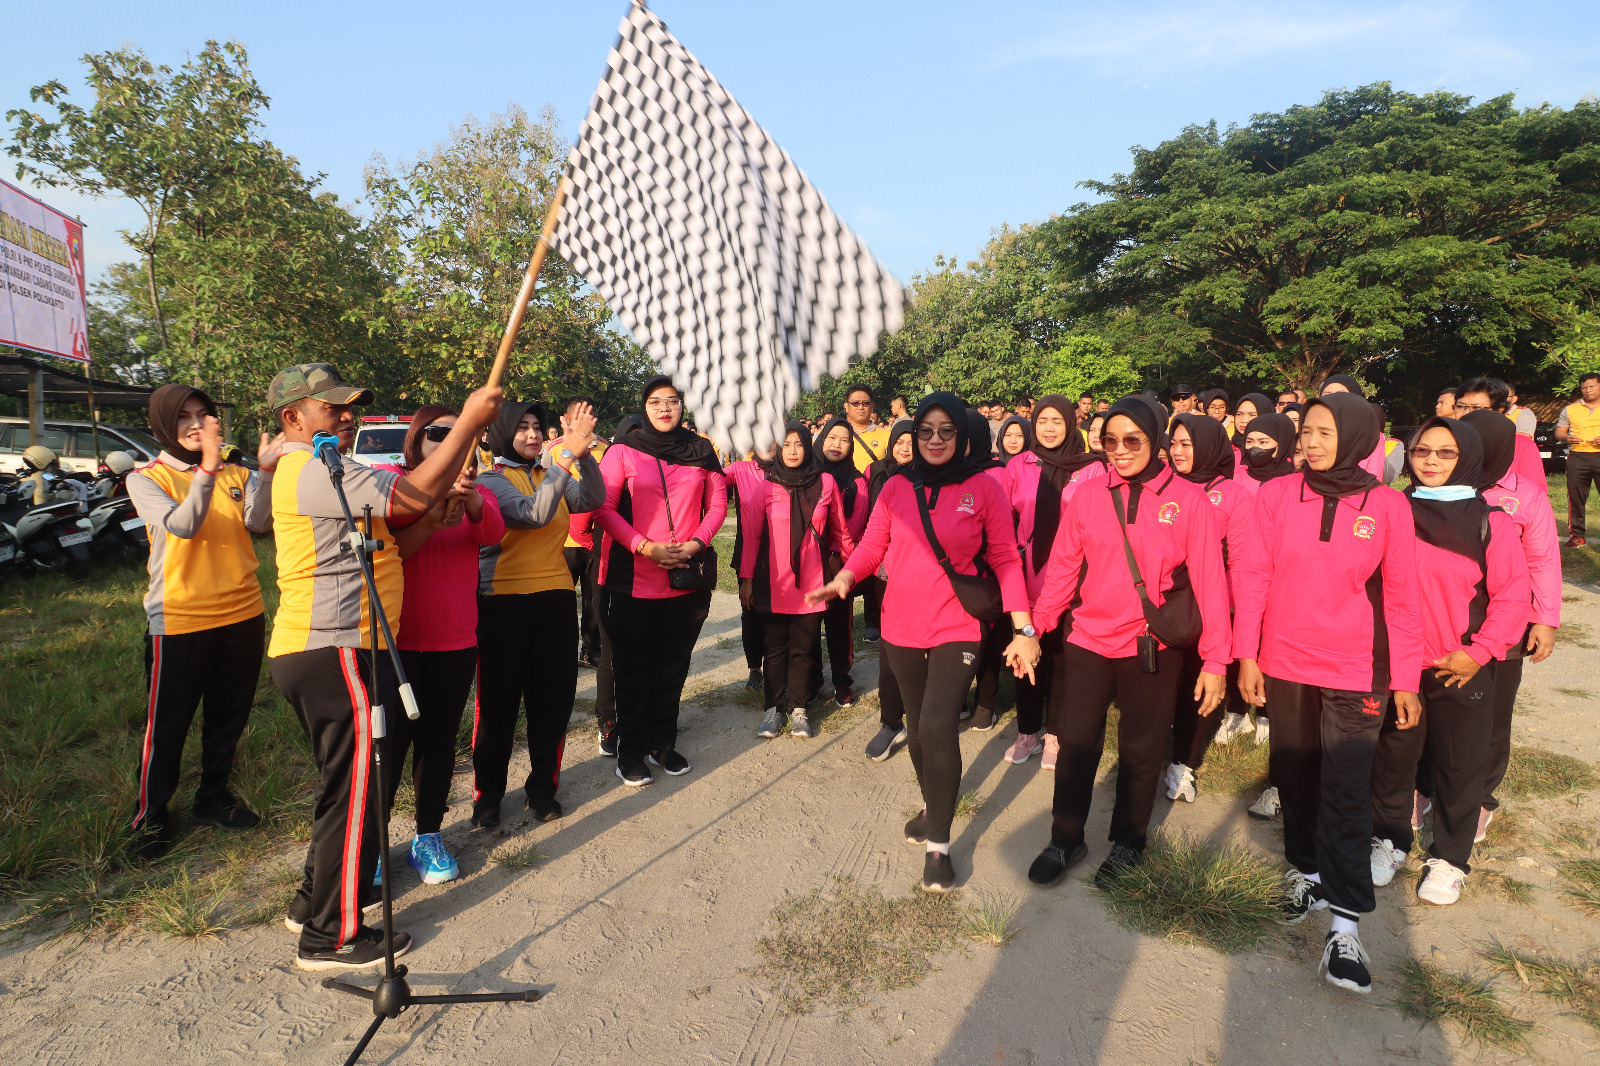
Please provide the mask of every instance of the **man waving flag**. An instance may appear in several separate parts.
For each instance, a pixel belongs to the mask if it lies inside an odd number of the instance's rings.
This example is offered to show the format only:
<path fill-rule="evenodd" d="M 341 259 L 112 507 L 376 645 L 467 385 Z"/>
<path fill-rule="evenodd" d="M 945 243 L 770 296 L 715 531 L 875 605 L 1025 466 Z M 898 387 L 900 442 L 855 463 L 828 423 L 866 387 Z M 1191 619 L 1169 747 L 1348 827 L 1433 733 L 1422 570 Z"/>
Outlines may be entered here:
<path fill-rule="evenodd" d="M 901 326 L 903 295 L 899 284 L 834 213 L 791 159 L 641 2 L 621 21 L 620 34 L 570 157 L 567 194 L 555 230 L 555 244 L 683 390 L 687 406 L 720 445 L 740 455 L 775 441 L 787 409 L 825 374 L 840 375 L 853 357 L 873 352 L 881 335 Z"/>

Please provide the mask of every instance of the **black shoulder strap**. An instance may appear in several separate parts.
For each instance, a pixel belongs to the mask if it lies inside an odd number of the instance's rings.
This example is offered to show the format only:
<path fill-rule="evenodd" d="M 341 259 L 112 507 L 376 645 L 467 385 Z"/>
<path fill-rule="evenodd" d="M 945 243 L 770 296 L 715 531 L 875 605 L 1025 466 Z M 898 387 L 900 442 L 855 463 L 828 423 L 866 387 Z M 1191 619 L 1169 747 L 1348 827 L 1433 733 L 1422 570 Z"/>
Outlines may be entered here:
<path fill-rule="evenodd" d="M 676 544 L 677 538 L 670 505 L 670 496 L 665 475 L 664 465 L 661 460 L 657 458 L 658 471 L 660 475 L 663 492 L 663 498 L 669 524 L 669 532 Z"/>
<path fill-rule="evenodd" d="M 923 494 L 924 485 L 919 478 L 912 478 L 911 481 L 923 528 L 930 547 L 939 563 L 948 575 L 954 576 L 954 570 L 934 531 L 927 502 Z"/>
<path fill-rule="evenodd" d="M 1126 561 L 1137 593 L 1143 605 L 1154 610 L 1154 604 L 1149 597 L 1145 583 L 1135 558 L 1128 535 L 1124 506 L 1116 486 L 1111 486 L 1110 490 L 1113 506 L 1117 516 L 1123 537 Z"/>

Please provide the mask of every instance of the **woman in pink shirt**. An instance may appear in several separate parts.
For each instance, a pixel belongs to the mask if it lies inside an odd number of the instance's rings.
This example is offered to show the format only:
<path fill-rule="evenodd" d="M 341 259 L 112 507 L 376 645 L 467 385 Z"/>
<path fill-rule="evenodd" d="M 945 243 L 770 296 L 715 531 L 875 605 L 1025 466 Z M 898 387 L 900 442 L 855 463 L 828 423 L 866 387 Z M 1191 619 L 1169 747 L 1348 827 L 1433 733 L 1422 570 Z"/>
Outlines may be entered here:
<path fill-rule="evenodd" d="M 1067 686 L 1052 714 L 1061 745 L 1054 790 L 1051 839 L 1027 872 L 1031 882 L 1051 885 L 1087 853 L 1085 831 L 1111 702 L 1119 706 L 1119 769 L 1109 835 L 1112 850 L 1095 875 L 1100 884 L 1141 863 L 1179 690 L 1185 646 L 1197 643 L 1203 667 L 1193 691 L 1204 715 L 1222 702 L 1230 639 L 1227 588 L 1214 510 L 1200 487 L 1177 476 L 1158 456 L 1166 443 L 1160 406 L 1140 396 L 1128 396 L 1111 406 L 1103 440 L 1110 465 L 1106 478 L 1089 481 L 1065 502 L 1035 612 L 1045 631 L 1061 627 Z M 1148 614 L 1163 609 L 1161 626 L 1164 640 L 1152 633 Z"/>
<path fill-rule="evenodd" d="M 459 876 L 459 866 L 442 841 L 441 828 L 456 759 L 457 734 L 477 663 L 477 592 L 479 548 L 499 543 L 506 529 L 494 494 L 476 482 L 475 470 L 457 480 L 456 489 L 411 525 L 394 532 L 405 575 L 403 604 L 396 643 L 422 715 L 413 723 L 403 714 L 389 715 L 390 733 L 398 737 L 389 773 L 390 803 L 399 784 L 408 741 L 412 746 L 412 766 L 415 797 L 415 836 L 407 859 L 428 884 L 444 883 Z M 442 405 L 426 405 L 412 415 L 403 444 L 404 467 L 395 469 L 402 474 L 419 466 L 447 436 L 459 413 Z"/>
<path fill-rule="evenodd" d="M 1235 655 L 1240 661 L 1240 687 L 1247 703 L 1272 706 L 1271 779 L 1280 791 L 1287 857 L 1293 868 L 1287 873 L 1283 921 L 1299 922 L 1312 910 L 1332 909 L 1333 921 L 1320 964 L 1329 983 L 1361 993 L 1370 990 L 1368 959 L 1358 937 L 1358 917 L 1376 908 L 1369 866 L 1373 756 L 1385 706 L 1391 696 L 1405 716 L 1417 713 L 1422 644 L 1413 518 L 1405 498 L 1359 466 L 1378 441 L 1380 429 L 1364 398 L 1334 392 L 1308 404 L 1301 435 L 1306 470 L 1262 485 L 1236 576 Z"/>
<path fill-rule="evenodd" d="M 1378 417 L 1378 439 L 1374 447 L 1359 463 L 1359 467 L 1385 483 L 1389 480 L 1384 477 L 1387 454 L 1386 444 L 1388 440 L 1383 431 L 1383 417 Z M 1352 376 L 1343 374 L 1328 375 L 1322 384 L 1320 396 L 1348 393 L 1362 399 L 1364 394 L 1361 384 Z"/>
<path fill-rule="evenodd" d="M 765 620 L 765 714 L 757 736 L 775 738 L 785 726 L 784 696 L 788 697 L 790 730 L 796 737 L 812 737 L 806 706 L 816 698 L 820 684 L 821 632 L 824 604 L 807 602 L 804 593 L 825 583 L 829 558 L 846 556 L 854 548 L 835 481 L 821 471 L 808 430 L 799 421 L 789 421 L 777 460 L 768 467 L 765 482 L 747 510 L 748 524 L 738 564 L 741 604 L 759 612 Z"/>
<path fill-rule="evenodd" d="M 1408 717 L 1394 704 L 1386 712 L 1373 770 L 1373 823 L 1371 868 L 1374 885 L 1389 884 L 1413 845 L 1412 814 L 1419 762 L 1426 760 L 1430 768 L 1434 835 L 1418 897 L 1437 906 L 1455 903 L 1466 878 L 1483 797 L 1492 730 L 1497 661 L 1522 640 L 1531 609 L 1531 583 L 1513 519 L 1478 495 L 1483 453 L 1477 430 L 1452 418 L 1432 417 L 1419 428 L 1409 448 L 1409 498 L 1415 523 L 1419 602 L 1424 638 L 1421 659 L 1420 714 Z"/>
<path fill-rule="evenodd" d="M 835 417 L 825 423 L 815 440 L 814 451 L 819 470 L 833 482 L 838 493 L 853 544 L 865 530 L 869 513 L 868 479 L 855 465 L 853 439 L 848 421 Z M 854 663 L 853 602 L 855 597 L 865 595 L 868 575 L 848 599 L 828 603 L 823 617 L 831 676 L 835 690 L 835 701 L 842 707 L 852 706 L 856 700 L 850 671 Z M 820 687 L 821 664 L 819 659 L 816 663 L 816 679 Z"/>
<path fill-rule="evenodd" d="M 951 891 L 956 880 L 950 854 L 950 832 L 962 772 L 958 722 L 980 649 L 981 625 L 958 598 L 952 574 L 973 577 L 991 573 L 999 588 L 989 587 L 985 612 L 995 598 L 1019 631 L 1005 654 L 1015 673 L 1030 674 L 1039 657 L 1012 528 L 1010 508 L 1000 487 L 969 453 L 970 424 L 963 401 L 949 393 L 933 393 L 920 403 L 915 416 L 916 454 L 910 474 L 891 477 L 880 494 L 862 540 L 834 580 L 806 595 L 812 602 L 845 596 L 860 574 L 872 574 L 883 563 L 890 575 L 883 606 L 883 647 L 904 697 L 910 751 L 926 808 L 906 825 L 907 840 L 925 844 L 924 890 L 935 892 Z"/>
<path fill-rule="evenodd" d="M 879 655 L 878 693 L 880 709 L 880 728 L 869 741 L 865 751 L 866 756 L 874 761 L 885 761 L 907 740 L 903 698 L 887 656 Z M 914 452 L 914 424 L 910 418 L 903 418 L 892 424 L 885 457 L 870 464 L 868 471 L 869 511 L 874 508 L 881 491 L 891 478 L 911 468 Z M 875 597 L 880 609 L 877 617 L 881 620 L 881 603 L 887 586 L 881 570 L 864 581 L 869 587 L 868 601 Z M 881 639 L 881 631 L 869 630 L 868 639 Z"/>
<path fill-rule="evenodd" d="M 669 576 L 707 548 L 726 517 L 726 482 L 711 442 L 683 426 L 683 396 L 666 376 L 651 378 L 642 389 L 641 429 L 616 439 L 601 463 L 606 497 L 596 516 L 603 533 L 600 570 L 602 624 L 612 645 L 617 723 L 617 775 L 629 786 L 641 787 L 653 781 L 646 759 L 673 777 L 688 773 L 692 766 L 675 748 L 679 705 L 692 654 L 710 607 L 710 587 L 675 588 Z"/>
<path fill-rule="evenodd" d="M 755 454 L 750 458 L 729 463 L 723 468 L 730 503 L 735 515 L 735 542 L 733 556 L 727 563 L 737 577 L 747 538 L 748 514 L 759 510 L 766 493 L 766 475 L 769 463 L 775 458 L 777 444 L 771 444 L 765 455 Z M 765 650 L 765 621 L 760 612 L 746 604 L 741 604 L 741 644 L 745 655 L 748 674 L 746 684 L 747 691 L 763 692 L 763 662 Z"/>
<path fill-rule="evenodd" d="M 1210 504 L 1216 509 L 1214 527 L 1220 541 L 1228 585 L 1230 617 L 1233 603 L 1234 560 L 1243 547 L 1244 532 L 1253 510 L 1257 483 L 1247 478 L 1235 479 L 1234 450 L 1222 425 L 1209 416 L 1182 413 L 1175 417 L 1168 452 L 1173 469 L 1184 479 L 1202 488 Z M 1169 800 L 1196 801 L 1195 773 L 1201 768 L 1205 751 L 1218 731 L 1223 714 L 1200 714 L 1200 701 L 1189 696 L 1201 674 L 1202 660 L 1197 647 L 1184 649 L 1184 661 L 1173 725 L 1173 761 L 1166 770 L 1166 790 Z M 1226 702 L 1229 713 L 1241 716 L 1246 706 L 1237 691 L 1237 665 L 1230 664 L 1227 671 L 1228 691 Z"/>

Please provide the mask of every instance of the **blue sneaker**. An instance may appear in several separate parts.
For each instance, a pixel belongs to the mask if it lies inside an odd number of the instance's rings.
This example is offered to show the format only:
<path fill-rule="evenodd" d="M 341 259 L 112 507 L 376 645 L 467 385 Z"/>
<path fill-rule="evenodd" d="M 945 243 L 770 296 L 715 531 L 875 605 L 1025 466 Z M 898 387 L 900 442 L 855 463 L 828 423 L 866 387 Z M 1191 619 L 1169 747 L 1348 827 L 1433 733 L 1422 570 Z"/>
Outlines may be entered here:
<path fill-rule="evenodd" d="M 376 866 L 372 884 L 375 887 L 381 887 L 382 883 L 383 865 L 383 858 L 380 856 Z"/>
<path fill-rule="evenodd" d="M 439 833 L 417 835 L 414 839 L 408 857 L 409 863 L 419 874 L 425 884 L 439 884 L 455 880 L 459 875 L 459 866 L 455 858 L 448 852 Z"/>

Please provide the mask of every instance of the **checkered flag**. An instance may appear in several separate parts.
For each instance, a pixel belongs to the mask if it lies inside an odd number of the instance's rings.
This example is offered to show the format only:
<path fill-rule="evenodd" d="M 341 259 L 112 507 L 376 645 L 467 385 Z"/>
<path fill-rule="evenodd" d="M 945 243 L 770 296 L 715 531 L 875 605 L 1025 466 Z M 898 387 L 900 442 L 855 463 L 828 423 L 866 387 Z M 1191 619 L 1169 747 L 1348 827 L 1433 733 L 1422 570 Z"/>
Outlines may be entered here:
<path fill-rule="evenodd" d="M 555 245 L 684 391 L 686 406 L 718 443 L 738 454 L 780 438 L 785 412 L 825 374 L 841 375 L 853 357 L 872 353 L 880 336 L 902 324 L 902 287 L 842 222 L 791 159 L 642 3 L 629 11 L 570 158 L 570 186 L 555 232 Z"/>

